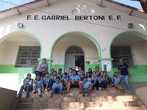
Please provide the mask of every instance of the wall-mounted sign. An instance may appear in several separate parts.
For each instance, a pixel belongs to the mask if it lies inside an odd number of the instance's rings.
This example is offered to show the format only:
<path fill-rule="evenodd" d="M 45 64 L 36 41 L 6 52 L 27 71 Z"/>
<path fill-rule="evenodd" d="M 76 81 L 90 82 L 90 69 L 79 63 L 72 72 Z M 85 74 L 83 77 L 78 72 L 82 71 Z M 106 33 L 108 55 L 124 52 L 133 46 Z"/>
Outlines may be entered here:
<path fill-rule="evenodd" d="M 121 20 L 121 16 L 119 15 L 77 15 L 73 16 L 72 14 L 72 16 L 64 15 L 27 15 L 26 18 L 28 20 L 46 20 L 44 21 L 51 20 L 64 20 L 65 21 L 69 20 L 82 21 L 80 20 L 89 21 L 120 21 Z"/>

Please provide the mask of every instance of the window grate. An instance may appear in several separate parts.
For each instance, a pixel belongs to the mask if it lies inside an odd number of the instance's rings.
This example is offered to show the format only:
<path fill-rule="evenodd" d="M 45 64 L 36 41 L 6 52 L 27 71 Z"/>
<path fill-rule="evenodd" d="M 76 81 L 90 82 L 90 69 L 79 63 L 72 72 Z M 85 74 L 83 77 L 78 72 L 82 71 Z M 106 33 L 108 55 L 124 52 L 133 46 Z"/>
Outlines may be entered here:
<path fill-rule="evenodd" d="M 40 56 L 40 47 L 38 46 L 20 46 L 19 49 L 16 62 L 16 66 L 21 67 L 28 67 L 36 65 L 38 63 L 38 59 Z"/>
<path fill-rule="evenodd" d="M 115 46 L 111 48 L 111 55 L 113 59 L 112 63 L 113 65 L 113 67 L 117 67 L 119 63 L 119 61 L 121 58 L 130 66 L 134 65 L 133 64 L 133 60 L 131 52 L 131 47 L 127 46 L 122 46 L 118 47 L 120 46 L 116 47 Z"/>

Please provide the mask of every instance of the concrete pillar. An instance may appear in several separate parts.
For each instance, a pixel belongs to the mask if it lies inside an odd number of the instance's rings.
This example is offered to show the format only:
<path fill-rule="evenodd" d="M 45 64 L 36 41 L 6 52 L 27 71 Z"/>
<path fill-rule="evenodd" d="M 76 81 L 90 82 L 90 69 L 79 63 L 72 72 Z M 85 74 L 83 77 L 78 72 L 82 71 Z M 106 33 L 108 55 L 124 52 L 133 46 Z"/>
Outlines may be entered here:
<path fill-rule="evenodd" d="M 48 59 L 48 72 L 51 73 L 51 69 L 53 61 L 52 59 Z"/>
<path fill-rule="evenodd" d="M 110 58 L 103 58 L 99 60 L 100 62 L 102 71 L 107 71 L 109 74 L 109 76 L 112 76 L 112 72 L 111 74 L 112 68 L 112 59 Z"/>

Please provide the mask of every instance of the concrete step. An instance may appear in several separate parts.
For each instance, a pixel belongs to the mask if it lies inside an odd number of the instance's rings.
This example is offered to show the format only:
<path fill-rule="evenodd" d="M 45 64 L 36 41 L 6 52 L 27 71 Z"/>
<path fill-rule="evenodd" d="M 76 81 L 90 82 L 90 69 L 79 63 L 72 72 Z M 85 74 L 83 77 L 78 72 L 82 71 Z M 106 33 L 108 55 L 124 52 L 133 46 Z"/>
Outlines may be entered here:
<path fill-rule="evenodd" d="M 144 110 L 140 107 L 127 107 L 123 106 L 125 107 L 119 106 L 109 106 L 111 105 L 107 106 L 92 106 L 86 107 L 81 104 L 77 104 L 76 106 L 72 106 L 72 105 L 69 107 L 65 107 L 61 109 L 64 110 Z"/>
<path fill-rule="evenodd" d="M 67 100 L 67 98 L 62 105 L 62 109 L 65 110 L 84 110 L 82 109 L 87 110 L 85 109 L 90 110 L 94 110 L 98 108 L 101 110 L 101 109 L 104 110 L 130 110 L 128 109 L 133 110 L 141 110 L 141 106 L 136 99 L 135 97 L 135 100 L 133 96 L 119 96 L 118 98 L 117 96 L 114 100 L 112 97 L 106 98 L 96 97 L 95 100 L 86 100 L 86 97 L 84 101 L 83 99 L 80 101 L 70 101 L 70 99 Z"/>
<path fill-rule="evenodd" d="M 117 108 L 117 107 L 116 108 L 115 107 L 114 108 L 109 108 L 109 107 L 94 108 L 94 107 L 85 108 L 84 110 L 142 110 L 142 108 L 138 107 Z M 72 109 L 64 109 L 64 110 L 72 110 Z M 73 110 L 76 110 L 76 109 L 73 109 Z M 77 109 L 77 110 L 80 110 L 80 109 Z M 81 110 L 82 110 L 82 109 Z"/>
<path fill-rule="evenodd" d="M 59 108 L 48 108 L 46 109 L 16 109 L 19 110 L 62 110 Z"/>
<path fill-rule="evenodd" d="M 18 109 L 20 108 L 29 109 L 27 108 L 32 108 L 32 104 L 31 103 L 29 104 L 18 104 L 16 108 Z"/>
<path fill-rule="evenodd" d="M 36 100 L 36 98 L 31 101 L 26 102 L 28 101 L 25 100 L 24 102 L 23 100 L 17 104 L 17 108 L 28 108 L 33 107 L 31 108 L 36 107 L 34 108 L 38 107 L 42 107 L 55 108 L 60 108 L 61 106 L 62 100 L 63 99 L 58 97 L 58 96 L 57 96 L 50 98 L 51 97 L 45 98 L 37 98 Z"/>
<path fill-rule="evenodd" d="M 28 99 L 22 99 L 21 102 L 18 103 L 17 110 L 142 110 L 141 106 L 138 102 L 138 99 L 134 96 L 130 94 L 120 92 L 114 89 L 107 89 L 109 90 L 99 91 L 94 91 L 91 96 L 85 97 L 81 94 L 80 95 L 78 90 L 74 90 L 70 93 L 72 94 L 60 95 L 55 95 L 52 97 L 45 95 L 42 97 L 38 97 L 34 96 Z"/>
<path fill-rule="evenodd" d="M 33 104 L 29 103 L 31 104 L 21 104 L 17 105 L 17 110 L 18 108 L 21 109 L 19 108 L 28 109 L 32 108 L 30 109 L 35 108 L 49 108 L 48 103 L 37 103 Z"/>
<path fill-rule="evenodd" d="M 35 96 L 31 96 L 33 97 L 25 98 L 21 98 L 21 101 L 24 102 L 32 102 L 34 100 L 46 100 L 50 97 L 46 96 L 41 96 L 43 97 Z"/>

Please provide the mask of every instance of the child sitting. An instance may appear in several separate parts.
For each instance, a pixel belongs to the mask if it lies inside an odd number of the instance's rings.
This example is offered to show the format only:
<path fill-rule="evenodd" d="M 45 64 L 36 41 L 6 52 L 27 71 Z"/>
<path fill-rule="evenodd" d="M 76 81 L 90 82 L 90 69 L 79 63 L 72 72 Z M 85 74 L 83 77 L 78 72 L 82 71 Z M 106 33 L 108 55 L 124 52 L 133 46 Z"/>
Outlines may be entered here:
<path fill-rule="evenodd" d="M 37 93 L 41 98 L 42 94 L 42 93 L 44 89 L 43 80 L 41 80 L 40 76 L 36 76 L 36 80 L 34 81 L 33 88 L 33 93 Z"/>
<path fill-rule="evenodd" d="M 59 94 L 63 92 L 63 85 L 60 80 L 60 78 L 57 78 L 53 84 L 52 87 L 52 94 Z"/>
<path fill-rule="evenodd" d="M 83 89 L 83 82 L 84 78 L 82 76 L 81 79 L 79 82 L 79 92 L 81 93 Z"/>
<path fill-rule="evenodd" d="M 75 70 L 71 76 L 70 75 L 71 85 L 73 87 L 78 87 L 80 79 L 80 76 Z"/>
<path fill-rule="evenodd" d="M 90 79 L 90 78 L 87 77 L 83 82 L 83 95 L 86 96 L 84 95 L 89 96 L 92 88 L 92 83 Z"/>
<path fill-rule="evenodd" d="M 94 78 L 94 88 L 96 88 L 96 90 L 99 90 L 100 82 L 100 75 L 101 74 L 97 73 Z"/>
<path fill-rule="evenodd" d="M 71 83 L 69 74 L 66 72 L 65 72 L 62 78 L 63 82 L 64 89 L 67 90 L 67 93 L 71 92 L 70 91 L 70 85 Z"/>
<path fill-rule="evenodd" d="M 104 74 L 101 76 L 101 81 L 100 86 L 102 89 L 106 89 L 108 84 L 107 76 Z"/>
<path fill-rule="evenodd" d="M 120 83 L 120 76 L 116 74 L 114 74 L 112 80 L 112 86 L 115 87 Z"/>
<path fill-rule="evenodd" d="M 51 90 L 52 88 L 52 86 L 55 81 L 55 76 L 51 75 L 49 79 L 48 85 L 48 89 Z"/>
<path fill-rule="evenodd" d="M 29 97 L 29 95 L 33 88 L 33 79 L 31 78 L 31 74 L 29 73 L 28 72 L 27 76 L 23 81 L 23 85 L 22 85 L 18 94 L 19 97 L 21 97 L 23 90 L 26 92 L 26 97 Z"/>

